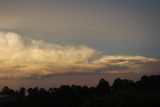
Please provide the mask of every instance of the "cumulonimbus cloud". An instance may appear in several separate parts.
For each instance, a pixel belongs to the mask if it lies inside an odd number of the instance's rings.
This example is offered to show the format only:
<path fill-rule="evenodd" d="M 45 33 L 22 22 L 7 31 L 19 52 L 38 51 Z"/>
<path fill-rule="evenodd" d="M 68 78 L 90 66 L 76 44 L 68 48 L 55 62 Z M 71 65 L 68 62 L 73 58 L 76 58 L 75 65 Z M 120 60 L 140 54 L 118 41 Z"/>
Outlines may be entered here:
<path fill-rule="evenodd" d="M 134 68 L 141 68 L 145 66 L 143 65 L 154 63 L 159 63 L 159 59 L 153 58 L 149 58 L 142 56 L 121 56 L 105 55 L 93 48 L 87 46 L 81 45 L 75 46 L 65 45 L 51 44 L 36 40 L 27 40 L 25 39 L 20 35 L 16 33 L 10 32 L 0 32 L 0 78 L 17 78 L 40 77 L 57 74 L 61 74 L 73 72 L 74 73 L 84 73 L 88 72 L 93 73 L 91 72 L 106 73 L 122 73 L 130 70 Z"/>

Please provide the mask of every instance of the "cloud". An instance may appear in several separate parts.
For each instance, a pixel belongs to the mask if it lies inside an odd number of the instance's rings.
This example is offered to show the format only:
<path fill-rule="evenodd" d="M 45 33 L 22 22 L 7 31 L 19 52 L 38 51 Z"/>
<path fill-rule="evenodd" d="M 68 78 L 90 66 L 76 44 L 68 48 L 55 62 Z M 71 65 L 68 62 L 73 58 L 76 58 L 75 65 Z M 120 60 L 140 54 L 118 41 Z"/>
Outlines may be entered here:
<path fill-rule="evenodd" d="M 153 62 L 155 66 L 156 65 L 156 63 L 158 67 L 159 65 L 160 60 L 155 58 L 149 58 L 142 56 L 122 56 L 105 55 L 98 51 L 93 48 L 87 46 L 81 45 L 76 46 L 66 45 L 50 44 L 43 41 L 32 40 L 28 40 L 24 38 L 20 35 L 16 33 L 10 32 L 0 32 L 0 78 L 39 78 L 50 75 L 71 73 L 117 73 L 134 72 L 138 71 L 139 72 L 144 72 L 143 69 L 144 68 L 152 65 Z M 134 69 L 141 69 L 141 71 L 138 70 L 134 71 L 132 70 Z"/>

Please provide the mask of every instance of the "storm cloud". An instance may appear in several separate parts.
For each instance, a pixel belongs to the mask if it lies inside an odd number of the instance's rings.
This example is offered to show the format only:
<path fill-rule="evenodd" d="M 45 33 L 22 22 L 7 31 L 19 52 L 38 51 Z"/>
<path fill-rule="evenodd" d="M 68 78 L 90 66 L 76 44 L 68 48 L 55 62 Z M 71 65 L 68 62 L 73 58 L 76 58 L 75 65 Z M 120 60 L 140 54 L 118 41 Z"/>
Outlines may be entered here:
<path fill-rule="evenodd" d="M 18 34 L 13 32 L 2 32 L 1 30 L 0 35 L 0 78 L 31 78 L 29 77 L 36 78 L 42 78 L 46 76 L 59 74 L 76 73 L 124 73 L 131 72 L 135 73 L 150 72 L 146 69 L 153 70 L 159 70 L 159 68 L 160 60 L 156 58 L 150 58 L 142 56 L 138 56 L 128 55 L 130 56 L 122 55 L 107 55 L 95 49 L 88 46 L 82 45 L 73 46 L 69 45 L 63 45 L 47 43 L 43 41 L 33 40 L 29 40 Z"/>

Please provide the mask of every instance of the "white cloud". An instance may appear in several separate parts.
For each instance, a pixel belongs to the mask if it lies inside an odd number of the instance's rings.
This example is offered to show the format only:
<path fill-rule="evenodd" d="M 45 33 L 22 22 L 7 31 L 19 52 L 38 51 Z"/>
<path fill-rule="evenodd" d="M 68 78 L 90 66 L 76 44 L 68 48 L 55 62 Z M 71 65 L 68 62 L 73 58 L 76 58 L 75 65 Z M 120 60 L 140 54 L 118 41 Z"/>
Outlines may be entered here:
<path fill-rule="evenodd" d="M 52 44 L 46 43 L 42 41 L 31 40 L 31 41 L 26 40 L 20 35 L 16 33 L 10 32 L 0 32 L 0 78 L 15 78 L 38 77 L 42 77 L 42 76 L 58 74 L 73 72 L 73 73 L 82 72 L 82 73 L 89 72 L 111 72 L 115 73 L 121 72 L 121 68 L 126 68 L 122 70 L 130 70 L 127 68 L 134 68 L 143 67 L 141 66 L 147 63 L 158 62 L 159 62 L 159 59 L 143 57 L 144 56 L 122 56 L 104 55 L 100 52 L 90 47 L 82 45 L 76 46 L 64 45 Z"/>
<path fill-rule="evenodd" d="M 30 63 L 35 62 L 40 63 L 64 64 L 74 64 L 82 62 L 87 62 L 93 59 L 91 58 L 99 53 L 96 50 L 86 46 L 81 45 L 79 46 L 68 46 L 70 45 L 65 46 L 54 44 L 49 44 L 42 41 L 37 41 L 33 40 L 29 42 L 26 43 L 22 36 L 12 32 L 6 33 L 1 32 L 0 35 L 0 46 L 1 56 L 0 58 L 1 60 L 6 59 L 11 62 L 14 63 Z"/>

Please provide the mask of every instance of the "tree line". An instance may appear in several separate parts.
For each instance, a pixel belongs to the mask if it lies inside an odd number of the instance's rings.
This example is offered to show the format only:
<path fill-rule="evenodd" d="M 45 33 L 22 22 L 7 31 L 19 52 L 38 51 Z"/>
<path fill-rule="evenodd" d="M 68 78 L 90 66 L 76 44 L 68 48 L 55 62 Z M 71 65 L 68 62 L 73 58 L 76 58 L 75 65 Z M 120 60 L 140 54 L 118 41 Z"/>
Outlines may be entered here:
<path fill-rule="evenodd" d="M 0 95 L 0 107 L 125 107 L 146 106 L 160 106 L 160 75 L 154 75 L 150 76 L 145 76 L 141 77 L 141 79 L 135 82 L 131 80 L 127 79 L 122 79 L 118 78 L 114 80 L 112 86 L 110 86 L 108 81 L 104 79 L 101 79 L 96 87 L 92 87 L 75 85 L 63 85 L 58 88 L 50 88 L 47 90 L 43 88 L 39 88 L 37 87 L 33 88 L 29 88 L 27 89 L 23 87 L 16 91 L 6 86 L 1 90 Z"/>

